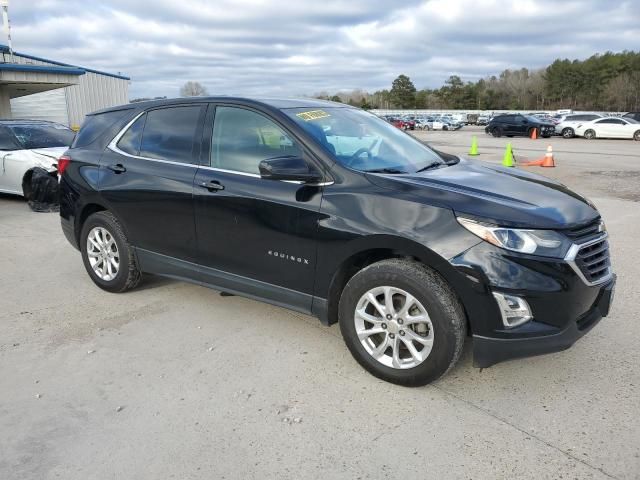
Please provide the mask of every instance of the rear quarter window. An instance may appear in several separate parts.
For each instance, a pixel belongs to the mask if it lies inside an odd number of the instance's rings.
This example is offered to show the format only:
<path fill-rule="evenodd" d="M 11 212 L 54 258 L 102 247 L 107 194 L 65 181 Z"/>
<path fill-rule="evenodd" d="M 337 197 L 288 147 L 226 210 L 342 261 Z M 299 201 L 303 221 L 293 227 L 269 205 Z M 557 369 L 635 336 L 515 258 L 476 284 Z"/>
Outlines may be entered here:
<path fill-rule="evenodd" d="M 129 116 L 133 109 L 123 109 L 121 110 L 109 111 L 102 113 L 90 115 L 87 116 L 80 129 L 76 135 L 71 147 L 74 148 L 86 147 L 92 143 L 103 133 L 104 133 L 117 123 Z"/>

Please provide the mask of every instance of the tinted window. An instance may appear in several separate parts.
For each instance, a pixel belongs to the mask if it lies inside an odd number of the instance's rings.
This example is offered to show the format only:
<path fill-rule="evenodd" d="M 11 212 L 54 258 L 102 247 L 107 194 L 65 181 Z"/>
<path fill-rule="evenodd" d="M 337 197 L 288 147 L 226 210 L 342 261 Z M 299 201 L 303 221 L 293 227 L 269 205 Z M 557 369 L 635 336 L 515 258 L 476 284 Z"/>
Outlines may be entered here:
<path fill-rule="evenodd" d="M 21 148 L 14 136 L 9 129 L 0 126 L 0 151 L 16 150 Z"/>
<path fill-rule="evenodd" d="M 117 145 L 119 149 L 132 155 L 137 155 L 139 154 L 141 139 L 146 117 L 146 113 L 136 120 L 120 139 Z"/>
<path fill-rule="evenodd" d="M 602 124 L 609 124 L 616 123 L 615 120 L 611 119 L 604 119 L 597 122 L 595 123 Z"/>
<path fill-rule="evenodd" d="M 495 122 L 496 121 L 504 123 L 509 123 L 514 121 L 514 115 L 503 115 L 495 118 Z"/>
<path fill-rule="evenodd" d="M 99 114 L 89 115 L 86 117 L 79 131 L 76 135 L 73 144 L 74 148 L 87 146 L 95 140 L 107 129 L 113 125 L 119 120 L 131 113 L 131 109 L 111 111 Z"/>
<path fill-rule="evenodd" d="M 140 148 L 140 156 L 170 161 L 187 163 L 192 162 L 195 135 L 202 106 L 190 106 L 172 107 L 148 111 Z"/>
<path fill-rule="evenodd" d="M 280 127 L 263 115 L 244 109 L 232 107 L 216 107 L 211 155 L 211 166 L 222 169 L 255 174 L 259 174 L 259 163 L 266 159 L 283 156 L 302 156 L 301 150 L 297 145 Z"/>
<path fill-rule="evenodd" d="M 598 115 L 582 115 L 583 119 L 582 117 L 581 120 L 585 120 L 590 121 L 600 118 Z"/>

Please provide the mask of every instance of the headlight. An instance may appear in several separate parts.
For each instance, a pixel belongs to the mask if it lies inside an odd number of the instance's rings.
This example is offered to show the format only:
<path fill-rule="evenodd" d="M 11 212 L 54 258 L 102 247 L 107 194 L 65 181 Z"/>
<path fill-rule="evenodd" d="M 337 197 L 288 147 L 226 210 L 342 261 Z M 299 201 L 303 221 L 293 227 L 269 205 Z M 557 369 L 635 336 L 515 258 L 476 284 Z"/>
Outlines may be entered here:
<path fill-rule="evenodd" d="M 457 217 L 458 222 L 468 230 L 482 239 L 496 246 L 517 252 L 557 258 L 564 258 L 571 245 L 571 241 L 562 235 L 552 230 L 540 230 L 518 229 L 507 228 L 479 222 L 462 217 Z"/>

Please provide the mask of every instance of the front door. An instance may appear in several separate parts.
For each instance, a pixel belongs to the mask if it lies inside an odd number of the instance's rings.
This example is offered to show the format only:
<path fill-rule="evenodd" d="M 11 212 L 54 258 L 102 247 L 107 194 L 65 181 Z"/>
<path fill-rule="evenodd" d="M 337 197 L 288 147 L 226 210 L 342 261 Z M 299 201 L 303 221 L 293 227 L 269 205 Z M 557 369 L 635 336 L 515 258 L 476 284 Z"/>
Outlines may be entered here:
<path fill-rule="evenodd" d="M 274 303 L 286 304 L 303 311 L 310 311 L 314 280 L 316 253 L 316 238 L 322 186 L 305 186 L 300 183 L 261 179 L 258 167 L 261 160 L 282 156 L 302 157 L 313 163 L 308 153 L 280 126 L 265 114 L 249 109 L 233 106 L 217 106 L 214 113 L 207 120 L 211 137 L 209 152 L 195 178 L 195 207 L 199 262 L 203 267 L 204 281 L 221 287 L 269 299 Z"/>

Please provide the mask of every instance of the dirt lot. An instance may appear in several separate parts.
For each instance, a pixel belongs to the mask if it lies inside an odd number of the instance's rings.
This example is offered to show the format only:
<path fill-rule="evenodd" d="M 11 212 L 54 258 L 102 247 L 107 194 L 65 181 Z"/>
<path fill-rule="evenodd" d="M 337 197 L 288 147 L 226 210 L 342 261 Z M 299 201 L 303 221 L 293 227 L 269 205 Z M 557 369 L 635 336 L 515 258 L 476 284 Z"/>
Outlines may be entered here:
<path fill-rule="evenodd" d="M 640 314 L 636 304 L 640 283 L 637 242 L 640 235 L 640 142 L 553 138 L 549 140 L 512 139 L 517 158 L 538 158 L 551 143 L 559 167 L 540 171 L 587 195 L 601 210 L 611 234 L 613 262 L 619 281 L 611 315 L 571 349 L 561 353 L 504 363 L 485 370 L 472 368 L 469 342 L 459 366 L 434 385 L 411 390 L 382 382 L 365 373 L 348 354 L 336 326 L 326 328 L 313 318 L 238 297 L 220 297 L 216 291 L 171 280 L 147 278 L 139 289 L 124 295 L 107 294 L 90 283 L 78 253 L 64 240 L 56 214 L 34 214 L 21 199 L 0 196 L 0 479 L 30 479 L 349 478 L 533 478 L 537 479 L 640 478 L 640 353 L 637 336 Z M 451 154 L 467 152 L 473 132 L 478 135 L 482 160 L 500 161 L 507 139 L 486 137 L 481 129 L 466 128 L 458 132 L 425 132 L 417 135 Z"/>

